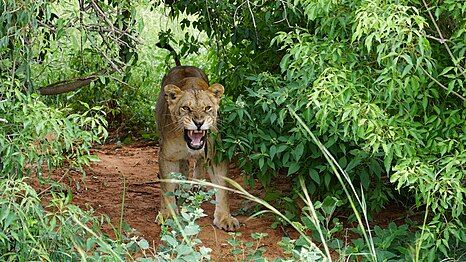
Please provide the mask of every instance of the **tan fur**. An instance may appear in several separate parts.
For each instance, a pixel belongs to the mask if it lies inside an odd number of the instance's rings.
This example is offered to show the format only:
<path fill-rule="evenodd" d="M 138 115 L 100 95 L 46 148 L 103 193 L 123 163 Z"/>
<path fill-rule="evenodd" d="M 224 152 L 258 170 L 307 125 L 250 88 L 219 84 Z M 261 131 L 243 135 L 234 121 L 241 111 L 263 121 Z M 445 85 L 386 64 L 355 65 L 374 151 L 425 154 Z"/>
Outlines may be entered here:
<path fill-rule="evenodd" d="M 174 68 L 164 77 L 156 108 L 158 130 L 161 138 L 161 147 L 159 155 L 159 164 L 161 177 L 166 180 L 172 172 L 181 172 L 188 177 L 187 168 L 189 159 L 195 160 L 194 177 L 203 176 L 207 173 L 213 183 L 222 186 L 226 185 L 223 177 L 227 177 L 228 163 L 224 162 L 217 164 L 212 161 L 215 154 L 214 143 L 208 133 L 202 149 L 197 150 L 189 149 L 184 138 L 184 130 L 196 128 L 195 123 L 203 123 L 202 130 L 217 131 L 217 113 L 224 90 L 223 85 L 215 84 L 209 86 L 207 77 L 203 71 L 195 67 L 182 66 Z M 228 200 L 228 193 L 224 190 L 217 190 L 216 197 L 216 204 L 214 216 L 214 224 L 223 230 L 232 231 L 239 227 L 238 219 L 231 217 Z M 169 206 L 176 210 L 175 197 L 165 195 L 169 192 L 174 192 L 176 185 L 171 183 L 161 183 L 162 196 L 160 214 L 164 217 L 170 216 Z"/>

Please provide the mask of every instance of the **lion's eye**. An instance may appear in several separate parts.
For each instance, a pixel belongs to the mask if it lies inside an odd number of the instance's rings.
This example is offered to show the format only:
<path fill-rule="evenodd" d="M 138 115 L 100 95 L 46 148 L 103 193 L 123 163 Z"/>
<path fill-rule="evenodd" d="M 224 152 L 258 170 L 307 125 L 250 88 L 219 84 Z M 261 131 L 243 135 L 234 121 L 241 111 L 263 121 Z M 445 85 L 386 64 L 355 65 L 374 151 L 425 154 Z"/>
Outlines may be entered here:
<path fill-rule="evenodd" d="M 182 109 L 184 111 L 190 111 L 190 108 L 187 106 L 183 106 Z"/>
<path fill-rule="evenodd" d="M 212 110 L 212 107 L 210 106 L 206 106 L 205 109 L 206 112 L 208 112 Z"/>

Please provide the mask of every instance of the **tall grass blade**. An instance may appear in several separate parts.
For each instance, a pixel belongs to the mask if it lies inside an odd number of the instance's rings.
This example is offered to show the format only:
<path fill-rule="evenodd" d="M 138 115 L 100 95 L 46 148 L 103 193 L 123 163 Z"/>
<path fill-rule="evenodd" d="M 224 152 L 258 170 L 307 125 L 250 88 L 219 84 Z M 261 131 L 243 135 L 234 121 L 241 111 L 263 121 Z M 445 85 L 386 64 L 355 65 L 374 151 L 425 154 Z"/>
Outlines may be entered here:
<path fill-rule="evenodd" d="M 307 217 L 312 221 L 318 232 L 325 250 L 327 257 L 331 258 L 330 252 L 324 236 L 323 235 L 322 230 L 320 226 L 319 220 L 317 215 L 313 204 L 308 193 L 304 180 L 302 176 L 299 176 L 299 179 L 300 185 L 304 194 L 304 198 L 303 199 L 310 209 L 311 215 Z M 311 218 L 312 215 L 312 219 Z"/>
<path fill-rule="evenodd" d="M 304 122 L 294 111 L 289 105 L 288 109 L 291 114 L 298 122 L 312 139 L 312 140 L 319 148 L 328 162 L 343 188 L 344 191 L 347 196 L 354 213 L 358 221 L 358 224 L 361 230 L 366 243 L 369 247 L 371 256 L 373 261 L 377 261 L 377 258 L 369 224 L 368 225 L 367 213 L 363 203 L 359 197 L 349 177 L 345 171 L 341 167 L 324 145 L 318 139 L 310 130 Z M 362 210 L 364 218 L 364 224 L 361 215 L 358 210 L 353 199 L 353 194 Z M 348 189 L 342 178 L 343 176 L 351 189 L 352 193 L 351 195 Z"/>

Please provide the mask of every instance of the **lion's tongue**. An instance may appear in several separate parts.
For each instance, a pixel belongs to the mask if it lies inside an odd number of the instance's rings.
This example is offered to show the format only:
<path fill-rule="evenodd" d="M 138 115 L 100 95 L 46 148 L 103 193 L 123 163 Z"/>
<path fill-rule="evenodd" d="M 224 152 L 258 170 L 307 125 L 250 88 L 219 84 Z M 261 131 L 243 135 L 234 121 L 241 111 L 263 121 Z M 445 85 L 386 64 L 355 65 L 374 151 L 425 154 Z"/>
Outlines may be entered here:
<path fill-rule="evenodd" d="M 202 139 L 204 135 L 204 131 L 200 132 L 190 131 L 187 133 L 191 140 L 191 144 L 194 146 L 198 146 L 201 145 L 201 139 Z"/>

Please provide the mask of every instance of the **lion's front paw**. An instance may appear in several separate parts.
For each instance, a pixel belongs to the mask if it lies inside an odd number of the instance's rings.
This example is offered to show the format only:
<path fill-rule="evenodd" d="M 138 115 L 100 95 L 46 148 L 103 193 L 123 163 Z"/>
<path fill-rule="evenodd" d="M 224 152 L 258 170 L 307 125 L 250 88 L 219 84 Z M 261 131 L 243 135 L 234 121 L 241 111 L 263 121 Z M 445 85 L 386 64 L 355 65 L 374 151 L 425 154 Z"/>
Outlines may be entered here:
<path fill-rule="evenodd" d="M 223 230 L 228 231 L 234 231 L 239 228 L 240 225 L 238 220 L 230 215 L 231 214 L 227 214 L 225 215 L 221 215 L 215 216 L 214 221 L 213 220 L 214 225 Z"/>

